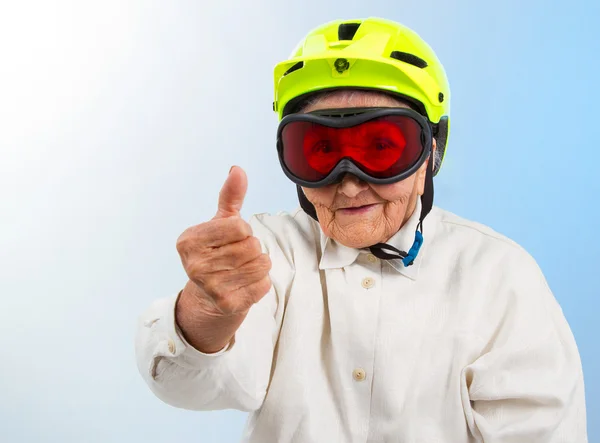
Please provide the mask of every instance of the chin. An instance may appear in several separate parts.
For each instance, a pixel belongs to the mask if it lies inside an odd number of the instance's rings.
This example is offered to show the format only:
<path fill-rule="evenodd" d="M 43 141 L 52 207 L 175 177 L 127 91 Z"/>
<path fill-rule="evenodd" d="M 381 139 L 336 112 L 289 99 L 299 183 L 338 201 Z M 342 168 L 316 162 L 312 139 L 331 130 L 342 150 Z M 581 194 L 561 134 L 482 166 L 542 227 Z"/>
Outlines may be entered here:
<path fill-rule="evenodd" d="M 369 220 L 364 217 L 359 221 L 349 222 L 343 219 L 346 223 L 341 223 L 337 220 L 328 219 L 324 216 L 319 216 L 319 221 L 323 232 L 326 236 L 347 247 L 358 249 L 369 247 L 382 241 L 383 233 L 381 227 L 377 220 Z"/>
<path fill-rule="evenodd" d="M 379 243 L 375 241 L 373 242 L 364 242 L 352 244 L 346 244 L 345 246 L 356 249 L 362 249 L 367 248 L 377 243 Z"/>
<path fill-rule="evenodd" d="M 380 239 L 370 238 L 365 238 L 364 234 L 362 236 L 358 235 L 359 236 L 345 236 L 342 238 L 334 238 L 337 242 L 343 244 L 343 245 L 351 248 L 360 249 L 369 247 L 380 242 Z"/>

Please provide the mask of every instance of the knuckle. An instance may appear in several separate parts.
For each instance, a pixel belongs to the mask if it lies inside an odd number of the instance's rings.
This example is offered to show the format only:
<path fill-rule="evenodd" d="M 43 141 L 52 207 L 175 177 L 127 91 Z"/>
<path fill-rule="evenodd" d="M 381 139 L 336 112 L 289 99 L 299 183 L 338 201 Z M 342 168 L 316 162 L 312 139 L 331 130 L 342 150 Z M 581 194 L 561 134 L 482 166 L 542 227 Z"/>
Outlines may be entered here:
<path fill-rule="evenodd" d="M 257 302 L 265 296 L 269 291 L 272 285 L 271 281 L 269 277 L 265 277 L 256 283 L 253 287 L 251 291 L 253 300 Z"/>
<path fill-rule="evenodd" d="M 250 237 L 249 241 L 251 249 L 252 252 L 261 253 L 262 253 L 262 246 L 260 241 L 257 237 L 251 236 L 253 237 Z"/>
<path fill-rule="evenodd" d="M 261 245 L 259 240 L 255 237 L 250 237 L 243 241 L 243 252 L 245 256 L 258 256 L 261 252 Z"/>
<path fill-rule="evenodd" d="M 186 231 L 177 238 L 176 244 L 176 248 L 179 254 L 181 255 L 185 254 L 189 247 L 189 237 Z"/>
<path fill-rule="evenodd" d="M 267 272 L 271 270 L 272 266 L 272 262 L 268 254 L 263 254 L 258 258 L 259 264 L 259 269 Z"/>
<path fill-rule="evenodd" d="M 263 278 L 267 275 L 271 268 L 271 264 L 270 259 L 266 254 L 262 254 L 253 260 L 245 265 L 244 268 L 245 273 L 249 276 L 254 280 L 257 281 Z"/>
<path fill-rule="evenodd" d="M 203 278 L 203 267 L 197 262 L 192 262 L 187 265 L 185 269 L 187 274 L 192 280 L 204 283 Z"/>
<path fill-rule="evenodd" d="M 272 282 L 269 276 L 267 276 L 260 282 L 261 284 L 261 288 L 263 292 L 263 295 L 267 293 L 271 288 L 272 286 Z"/>
<path fill-rule="evenodd" d="M 234 230 L 235 233 L 240 236 L 246 236 L 251 235 L 251 230 L 250 226 L 246 221 L 241 218 L 235 218 L 233 219 L 232 220 L 232 225 L 231 229 Z"/>

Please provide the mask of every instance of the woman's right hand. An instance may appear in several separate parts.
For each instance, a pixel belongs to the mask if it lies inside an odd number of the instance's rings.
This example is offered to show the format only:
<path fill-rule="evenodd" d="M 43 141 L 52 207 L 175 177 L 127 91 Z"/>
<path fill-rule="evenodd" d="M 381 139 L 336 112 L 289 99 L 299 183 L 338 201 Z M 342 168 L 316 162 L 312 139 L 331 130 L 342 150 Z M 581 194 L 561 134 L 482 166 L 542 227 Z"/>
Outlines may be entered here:
<path fill-rule="evenodd" d="M 219 322 L 227 326 L 227 318 L 231 318 L 237 329 L 251 306 L 267 294 L 271 287 L 269 274 L 271 263 L 269 256 L 262 252 L 260 241 L 252 235 L 252 230 L 249 224 L 241 218 L 240 213 L 247 189 L 247 178 L 245 172 L 240 167 L 233 167 L 219 194 L 218 211 L 212 220 L 189 228 L 182 233 L 177 242 L 177 249 L 186 273 L 190 280 L 180 296 L 176 312 L 177 320 L 185 335 L 189 336 L 194 331 L 185 331 L 185 325 L 189 323 L 189 329 L 201 329 L 206 331 L 211 323 Z M 230 330 L 233 326 L 223 328 Z M 210 335 L 218 331 L 213 330 Z"/>

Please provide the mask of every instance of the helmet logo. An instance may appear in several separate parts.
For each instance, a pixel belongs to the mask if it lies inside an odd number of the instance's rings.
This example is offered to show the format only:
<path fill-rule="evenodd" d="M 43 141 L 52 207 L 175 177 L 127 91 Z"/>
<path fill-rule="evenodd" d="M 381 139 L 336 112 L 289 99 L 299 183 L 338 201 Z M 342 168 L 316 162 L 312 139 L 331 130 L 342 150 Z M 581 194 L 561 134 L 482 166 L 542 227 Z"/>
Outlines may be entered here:
<path fill-rule="evenodd" d="M 334 66 L 338 73 L 340 73 L 340 74 L 349 69 L 350 64 L 347 59 L 343 58 L 339 58 L 334 62 Z"/>

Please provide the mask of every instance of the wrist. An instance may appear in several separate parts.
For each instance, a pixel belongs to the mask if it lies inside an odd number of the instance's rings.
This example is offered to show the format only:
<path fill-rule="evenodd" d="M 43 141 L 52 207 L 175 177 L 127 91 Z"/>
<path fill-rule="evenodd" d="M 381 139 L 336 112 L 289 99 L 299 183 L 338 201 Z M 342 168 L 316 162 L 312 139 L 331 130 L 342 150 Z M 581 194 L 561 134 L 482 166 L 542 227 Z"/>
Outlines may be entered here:
<path fill-rule="evenodd" d="M 234 340 L 235 333 L 247 315 L 247 312 L 230 315 L 225 315 L 217 311 L 214 306 L 194 283 L 190 281 L 179 295 L 175 307 L 175 322 L 183 337 L 190 345 L 200 352 L 208 354 L 218 352 Z"/>

